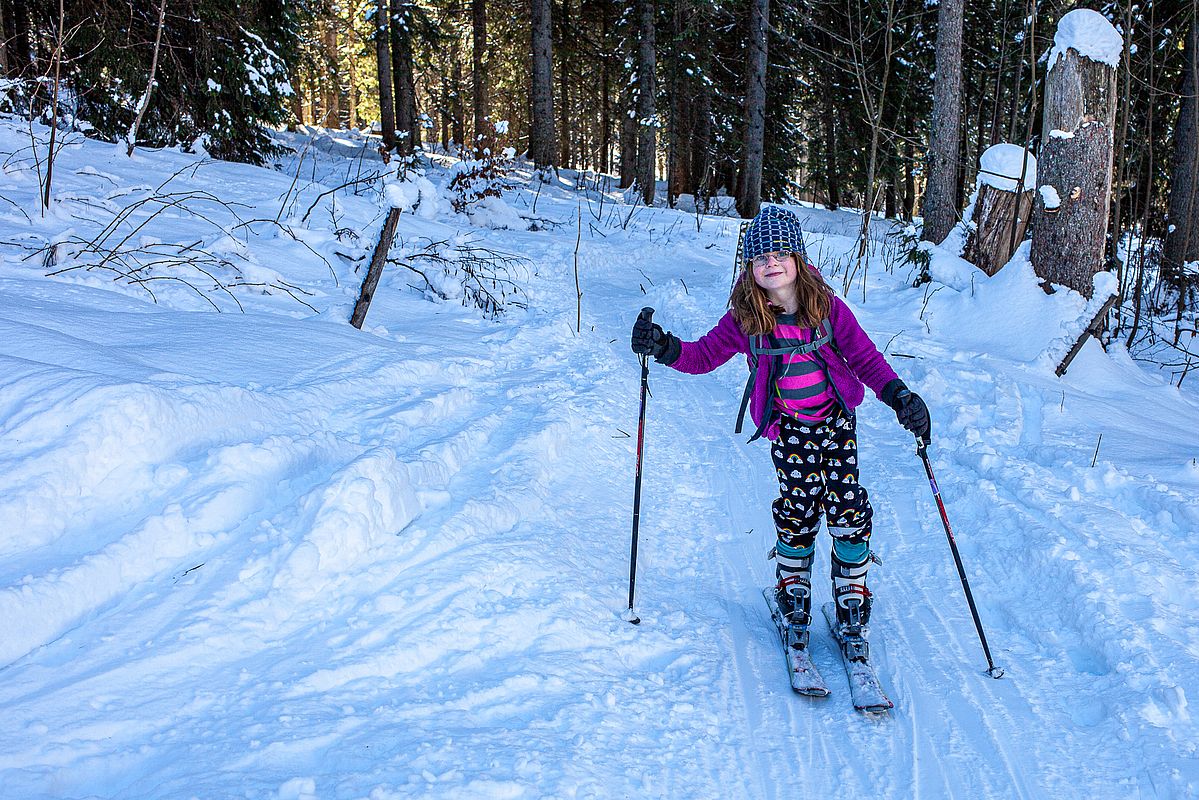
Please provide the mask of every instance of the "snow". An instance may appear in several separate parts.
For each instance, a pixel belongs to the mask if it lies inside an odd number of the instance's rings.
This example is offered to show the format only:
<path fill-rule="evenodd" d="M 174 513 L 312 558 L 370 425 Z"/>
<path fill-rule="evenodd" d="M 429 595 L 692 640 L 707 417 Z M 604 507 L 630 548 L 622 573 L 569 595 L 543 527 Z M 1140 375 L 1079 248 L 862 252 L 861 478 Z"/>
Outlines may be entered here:
<path fill-rule="evenodd" d="M 1018 145 L 999 143 L 988 148 L 980 157 L 979 185 L 988 185 L 1003 191 L 1014 192 L 1020 189 L 1029 190 L 1036 186 L 1036 172 L 1037 164 L 1035 156 Z"/>
<path fill-rule="evenodd" d="M 1055 210 L 1061 207 L 1061 199 L 1055 187 L 1049 184 L 1048 183 L 1037 188 L 1041 196 L 1046 209 Z"/>
<path fill-rule="evenodd" d="M 411 170 L 404 174 L 397 172 L 398 164 L 386 178 L 384 184 L 384 201 L 390 207 L 405 212 L 415 213 L 425 219 L 435 219 L 444 204 L 440 201 L 439 193 L 435 186 L 418 170 Z"/>
<path fill-rule="evenodd" d="M 933 415 L 932 461 L 1002 680 L 983 675 L 985 663 L 913 441 L 873 397 L 859 409 L 862 479 L 873 495 L 876 611 L 872 651 L 896 709 L 881 721 L 857 716 L 827 634 L 813 633 L 813 655 L 834 693 L 820 702 L 793 696 L 760 591 L 770 580 L 774 481 L 767 449 L 731 433 L 745 368 L 741 360 L 701 378 L 651 366 L 637 581 L 638 627 L 625 622 L 640 368 L 628 348 L 628 328 L 643 305 L 680 337 L 697 338 L 724 312 L 738 220 L 621 203 L 618 189 L 574 191 L 570 174 L 538 187 L 522 162 L 503 202 L 544 221 L 539 230 L 477 228 L 448 209 L 400 216 L 398 259 L 409 259 L 415 243 L 468 241 L 520 258 L 527 303 L 489 319 L 458 295 L 441 301 L 406 267 L 388 264 L 362 332 L 347 325 L 374 235 L 396 189 L 319 195 L 383 164 L 347 131 L 280 136 L 298 152 L 272 171 L 172 151 L 138 152 L 74 138 L 60 154 L 52 206 L 42 218 L 27 126 L 0 120 L 0 148 L 13 154 L 1 176 L 0 325 L 0 644 L 0 793 L 9 798 L 556 798 L 1011 797 L 1179 798 L 1199 795 L 1194 695 L 1199 682 L 1198 399 L 1114 347 L 1089 342 L 1060 380 L 1055 362 L 1093 312 L 1087 300 L 1065 288 L 1045 296 L 1022 253 L 990 279 L 945 248 L 928 247 L 935 283 L 912 289 L 910 267 L 889 266 L 886 242 L 873 243 L 866 287 L 855 281 L 846 302 Z M 805 220 L 809 254 L 838 287 L 854 245 L 855 213 L 791 206 Z M 108 245 L 145 224 L 117 254 L 154 281 L 118 280 L 85 245 L 139 201 Z M 156 186 L 187 200 L 151 218 Z M 575 257 L 580 218 L 581 330 L 576 331 Z M 437 164 L 422 178 L 441 192 L 450 172 Z M 44 263 L 49 242 L 63 243 L 55 277 Z"/>
<path fill-rule="evenodd" d="M 486 196 L 470 206 L 467 212 L 471 222 L 474 226 L 496 229 L 510 229 L 515 230 L 528 228 L 528 223 L 518 213 L 500 197 Z"/>
<path fill-rule="evenodd" d="M 1054 37 L 1054 46 L 1048 57 L 1048 65 L 1051 70 L 1068 49 L 1074 49 L 1080 56 L 1105 64 L 1115 69 L 1119 68 L 1124 45 L 1123 39 L 1117 29 L 1099 12 L 1088 9 L 1075 9 L 1062 16 Z"/>

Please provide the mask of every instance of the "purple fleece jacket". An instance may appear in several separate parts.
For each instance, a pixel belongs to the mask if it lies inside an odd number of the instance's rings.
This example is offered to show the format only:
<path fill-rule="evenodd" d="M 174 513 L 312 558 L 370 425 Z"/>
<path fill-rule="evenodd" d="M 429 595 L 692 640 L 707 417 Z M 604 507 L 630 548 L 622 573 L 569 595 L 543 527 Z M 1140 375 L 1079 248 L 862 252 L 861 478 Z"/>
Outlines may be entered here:
<path fill-rule="evenodd" d="M 880 399 L 885 386 L 898 377 L 842 300 L 834 295 L 831 299 L 830 318 L 833 344 L 820 347 L 817 352 L 826 365 L 828 376 L 845 411 L 850 414 L 864 399 L 864 384 L 870 387 Z M 776 357 L 768 355 L 755 356 L 751 353 L 750 337 L 741 331 L 730 310 L 720 320 L 714 328 L 695 342 L 682 342 L 680 356 L 670 366 L 689 375 L 707 373 L 724 364 L 736 353 L 744 354 L 754 379 L 749 411 L 758 431 L 773 440 L 778 436 L 777 419 L 769 419 L 763 432 L 763 416 L 769 412 L 774 418 L 770 383 Z"/>

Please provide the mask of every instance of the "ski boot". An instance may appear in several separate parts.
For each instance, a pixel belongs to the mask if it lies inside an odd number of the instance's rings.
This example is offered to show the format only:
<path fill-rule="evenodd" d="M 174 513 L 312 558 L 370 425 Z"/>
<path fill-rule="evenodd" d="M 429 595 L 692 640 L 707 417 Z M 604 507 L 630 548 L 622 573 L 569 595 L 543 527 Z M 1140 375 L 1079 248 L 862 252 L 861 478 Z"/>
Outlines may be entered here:
<path fill-rule="evenodd" d="M 787 626 L 787 644 L 796 649 L 804 649 L 808 645 L 811 620 L 811 591 L 810 578 L 799 575 L 791 575 L 781 580 L 776 587 L 776 600 Z"/>
<path fill-rule="evenodd" d="M 776 600 L 787 627 L 787 644 L 796 649 L 803 649 L 807 647 L 811 622 L 811 607 L 812 593 L 811 584 L 812 552 L 810 547 L 806 553 L 801 549 L 793 550 L 780 541 L 769 555 L 776 559 Z"/>
<path fill-rule="evenodd" d="M 846 660 L 865 662 L 869 659 L 868 626 L 872 603 L 871 594 L 863 582 L 836 581 L 834 590 L 838 638 Z"/>

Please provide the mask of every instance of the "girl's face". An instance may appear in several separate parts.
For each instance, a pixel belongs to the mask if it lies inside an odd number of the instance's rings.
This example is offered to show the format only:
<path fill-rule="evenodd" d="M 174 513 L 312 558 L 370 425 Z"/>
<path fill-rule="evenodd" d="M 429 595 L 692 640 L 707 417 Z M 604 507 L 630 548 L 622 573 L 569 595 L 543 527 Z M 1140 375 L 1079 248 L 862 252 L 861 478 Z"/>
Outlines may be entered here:
<path fill-rule="evenodd" d="M 798 278 L 796 260 L 793 253 L 770 253 L 753 258 L 752 265 L 754 280 L 768 295 L 794 286 Z"/>

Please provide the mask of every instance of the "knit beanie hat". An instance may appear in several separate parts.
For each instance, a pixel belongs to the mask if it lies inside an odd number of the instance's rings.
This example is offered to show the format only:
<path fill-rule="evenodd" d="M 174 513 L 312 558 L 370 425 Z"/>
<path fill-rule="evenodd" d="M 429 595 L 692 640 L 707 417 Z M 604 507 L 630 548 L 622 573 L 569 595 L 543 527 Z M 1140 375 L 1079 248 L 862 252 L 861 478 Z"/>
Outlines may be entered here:
<path fill-rule="evenodd" d="M 797 216 L 792 212 L 776 206 L 765 206 L 747 226 L 743 235 L 740 262 L 742 266 L 748 265 L 754 257 L 766 253 L 784 251 L 796 253 L 801 257 L 801 263 L 806 263 L 807 259 L 800 222 Z"/>

